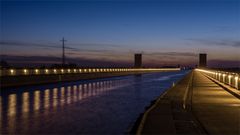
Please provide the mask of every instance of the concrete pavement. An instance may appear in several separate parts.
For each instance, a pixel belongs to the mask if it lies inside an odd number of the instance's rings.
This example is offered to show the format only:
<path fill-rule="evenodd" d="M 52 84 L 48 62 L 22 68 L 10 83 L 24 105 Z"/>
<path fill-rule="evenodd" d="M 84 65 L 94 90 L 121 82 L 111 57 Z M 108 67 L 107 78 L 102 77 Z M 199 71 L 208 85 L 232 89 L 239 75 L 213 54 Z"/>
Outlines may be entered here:
<path fill-rule="evenodd" d="M 193 85 L 192 106 L 192 111 L 198 119 L 202 124 L 209 134 L 224 135 L 228 134 L 231 135 L 240 135 L 240 99 L 237 98 L 225 90 L 221 87 L 220 87 L 201 73 L 199 72 L 195 72 L 194 74 L 193 81 Z"/>

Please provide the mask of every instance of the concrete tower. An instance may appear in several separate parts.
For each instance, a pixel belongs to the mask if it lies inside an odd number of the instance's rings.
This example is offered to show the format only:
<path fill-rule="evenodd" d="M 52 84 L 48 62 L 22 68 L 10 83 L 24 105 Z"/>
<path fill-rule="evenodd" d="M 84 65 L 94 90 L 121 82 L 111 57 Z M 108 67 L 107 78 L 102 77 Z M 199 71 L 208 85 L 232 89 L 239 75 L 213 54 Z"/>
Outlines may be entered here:
<path fill-rule="evenodd" d="M 135 54 L 135 59 L 134 68 L 141 68 L 142 66 L 142 54 Z"/>
<path fill-rule="evenodd" d="M 204 68 L 207 67 L 207 54 L 199 54 L 199 66 L 200 68 Z"/>

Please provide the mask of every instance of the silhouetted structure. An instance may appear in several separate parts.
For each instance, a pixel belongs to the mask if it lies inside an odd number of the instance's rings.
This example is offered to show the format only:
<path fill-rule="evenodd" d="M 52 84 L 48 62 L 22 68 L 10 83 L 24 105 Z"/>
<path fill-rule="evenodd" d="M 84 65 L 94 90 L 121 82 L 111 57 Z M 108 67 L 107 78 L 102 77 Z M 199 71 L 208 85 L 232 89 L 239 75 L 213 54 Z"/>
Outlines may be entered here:
<path fill-rule="evenodd" d="M 199 67 L 202 68 L 207 67 L 207 54 L 199 54 Z"/>
<path fill-rule="evenodd" d="M 142 66 L 142 54 L 135 54 L 135 60 L 134 67 L 137 68 L 141 68 Z"/>
<path fill-rule="evenodd" d="M 62 40 L 62 66 L 66 65 L 65 64 L 65 43 L 64 45 L 65 41 L 68 41 L 64 39 L 64 36 L 61 41 L 60 39 L 61 42 Z"/>

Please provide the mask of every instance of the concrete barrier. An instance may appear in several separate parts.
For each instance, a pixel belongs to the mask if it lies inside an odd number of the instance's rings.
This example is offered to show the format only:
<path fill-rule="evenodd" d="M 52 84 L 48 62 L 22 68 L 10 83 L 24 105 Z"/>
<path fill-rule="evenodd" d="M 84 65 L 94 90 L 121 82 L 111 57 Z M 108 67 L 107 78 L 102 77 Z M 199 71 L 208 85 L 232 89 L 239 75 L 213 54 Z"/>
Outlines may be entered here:
<path fill-rule="evenodd" d="M 202 72 L 208 76 L 217 80 L 223 83 L 232 87 L 232 88 L 236 88 L 236 89 L 240 90 L 240 75 L 238 73 L 228 72 L 215 70 L 207 69 L 195 69 L 198 71 Z"/>

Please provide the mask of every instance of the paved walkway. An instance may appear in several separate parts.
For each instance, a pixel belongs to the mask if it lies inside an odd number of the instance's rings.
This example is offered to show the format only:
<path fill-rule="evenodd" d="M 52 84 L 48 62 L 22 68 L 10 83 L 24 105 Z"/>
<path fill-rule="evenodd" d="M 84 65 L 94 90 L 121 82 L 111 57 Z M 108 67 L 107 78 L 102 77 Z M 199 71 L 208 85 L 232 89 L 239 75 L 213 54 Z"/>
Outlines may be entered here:
<path fill-rule="evenodd" d="M 139 127 L 137 134 L 212 134 L 223 135 L 227 134 L 236 135 L 240 135 L 240 100 L 229 93 L 199 72 L 195 71 L 187 75 L 184 79 L 183 79 L 174 87 L 169 90 L 163 95 L 159 99 L 150 109 L 146 111 L 144 116 Z"/>
<path fill-rule="evenodd" d="M 240 100 L 229 93 L 221 87 L 214 83 L 203 75 L 203 74 L 199 72 L 195 72 L 194 74 L 193 81 L 193 85 L 192 106 L 192 110 L 195 115 L 202 124 L 209 134 L 226 135 L 226 134 L 233 135 L 240 135 Z"/>

